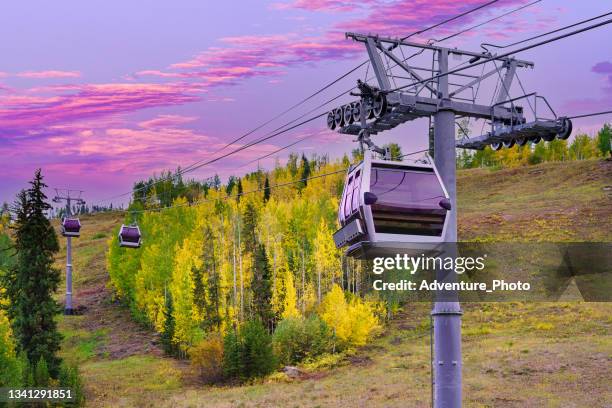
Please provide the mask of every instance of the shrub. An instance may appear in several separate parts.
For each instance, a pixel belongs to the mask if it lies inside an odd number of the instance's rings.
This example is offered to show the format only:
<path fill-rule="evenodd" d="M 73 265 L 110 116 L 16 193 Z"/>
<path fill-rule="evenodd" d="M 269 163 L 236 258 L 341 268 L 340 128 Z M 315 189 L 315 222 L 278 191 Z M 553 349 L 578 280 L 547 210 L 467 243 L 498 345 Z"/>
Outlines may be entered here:
<path fill-rule="evenodd" d="M 197 369 L 202 380 L 208 383 L 214 383 L 220 381 L 223 376 L 223 362 L 224 346 L 222 337 L 217 334 L 212 334 L 206 339 L 200 342 L 190 350 L 190 355 L 192 366 Z"/>
<path fill-rule="evenodd" d="M 263 325 L 258 319 L 253 321 L 249 321 L 241 328 L 241 335 L 243 343 L 244 373 L 244 377 L 249 378 L 261 377 L 271 373 L 277 367 L 276 359 L 273 353 L 272 346 L 272 337 L 266 330 Z"/>
<path fill-rule="evenodd" d="M 321 317 L 332 330 L 339 343 L 340 347 L 345 348 L 365 345 L 369 337 L 380 328 L 379 322 L 370 303 L 362 300 L 357 297 L 352 298 L 350 302 L 347 302 L 343 291 L 338 285 L 334 285 L 331 290 L 325 297 L 321 305 Z"/>
<path fill-rule="evenodd" d="M 311 359 L 331 350 L 332 346 L 332 336 L 331 331 L 325 322 L 315 315 L 313 315 L 307 319 L 299 317 L 286 318 L 279 323 L 274 333 L 273 340 L 273 346 L 275 354 L 279 359 L 279 362 L 286 365 L 298 363 L 307 359 Z"/>
<path fill-rule="evenodd" d="M 64 403 L 64 406 L 69 407 L 79 407 L 84 405 L 85 398 L 82 380 L 77 366 L 62 364 L 58 380 L 60 388 L 67 388 L 71 390 L 73 400 L 69 402 Z"/>
<path fill-rule="evenodd" d="M 240 378 L 244 370 L 242 351 L 242 346 L 235 327 L 227 333 L 224 338 L 223 370 L 224 375 L 229 378 Z"/>
<path fill-rule="evenodd" d="M 50 377 L 47 363 L 43 356 L 41 356 L 34 368 L 33 375 L 34 380 L 34 384 L 36 387 L 43 388 L 48 387 L 50 382 Z"/>
<path fill-rule="evenodd" d="M 270 335 L 259 320 L 247 321 L 238 331 L 232 330 L 227 333 L 224 340 L 223 369 L 224 374 L 228 377 L 242 380 L 265 376 L 273 371 L 276 366 L 276 359 L 272 350 L 272 340 Z"/>

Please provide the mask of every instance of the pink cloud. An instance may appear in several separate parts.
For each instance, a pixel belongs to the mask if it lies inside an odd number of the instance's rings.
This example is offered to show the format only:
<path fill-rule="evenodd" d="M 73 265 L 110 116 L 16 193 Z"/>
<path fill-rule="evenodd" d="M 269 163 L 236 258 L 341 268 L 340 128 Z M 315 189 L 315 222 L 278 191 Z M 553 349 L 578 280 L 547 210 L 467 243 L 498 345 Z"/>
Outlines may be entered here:
<path fill-rule="evenodd" d="M 75 85 L 64 89 L 73 89 L 73 93 L 52 96 L 20 95 L 0 97 L 0 122 L 2 126 L 0 137 L 33 135 L 49 132 L 56 133 L 54 126 L 88 119 L 129 112 L 154 107 L 177 105 L 200 100 L 194 93 L 200 87 L 196 84 L 185 84 L 175 83 L 163 84 L 141 83 L 121 83 L 117 84 L 101 84 Z"/>
<path fill-rule="evenodd" d="M 16 76 L 26 78 L 41 79 L 64 78 L 77 78 L 81 76 L 81 73 L 77 71 L 71 71 L 49 70 L 43 71 L 28 71 L 17 73 Z"/>
<path fill-rule="evenodd" d="M 343 36 L 334 34 L 333 38 L 327 38 L 320 36 L 306 36 L 293 33 L 289 34 L 256 36 L 251 35 L 226 37 L 219 40 L 225 47 L 211 47 L 188 60 L 171 64 L 168 71 L 152 70 L 146 70 L 135 73 L 139 76 L 154 76 L 164 78 L 198 79 L 211 86 L 226 85 L 233 85 L 245 79 L 257 77 L 278 77 L 284 74 L 286 68 L 329 59 L 343 59 L 352 58 L 362 52 L 361 47 L 348 41 L 344 40 Z"/>
<path fill-rule="evenodd" d="M 171 115 L 159 115 L 152 119 L 138 123 L 139 126 L 146 129 L 153 129 L 174 127 L 180 125 L 195 121 L 198 118 L 193 116 Z"/>
<path fill-rule="evenodd" d="M 292 8 L 301 9 L 309 11 L 345 12 L 354 11 L 357 9 L 373 4 L 380 3 L 377 1 L 366 1 L 356 2 L 337 0 L 296 0 L 286 3 L 277 3 L 273 4 L 273 8 L 280 9 L 288 9 Z"/>

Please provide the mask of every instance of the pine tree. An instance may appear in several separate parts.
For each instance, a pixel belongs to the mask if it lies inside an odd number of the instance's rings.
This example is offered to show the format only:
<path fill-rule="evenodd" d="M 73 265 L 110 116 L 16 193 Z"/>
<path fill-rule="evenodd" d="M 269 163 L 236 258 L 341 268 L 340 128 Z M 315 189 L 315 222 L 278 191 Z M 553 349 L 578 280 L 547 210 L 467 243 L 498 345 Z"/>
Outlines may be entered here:
<path fill-rule="evenodd" d="M 220 277 L 218 267 L 215 260 L 215 252 L 213 231 L 210 227 L 206 227 L 204 231 L 204 237 L 202 259 L 203 262 L 202 267 L 206 274 L 205 297 L 206 297 L 205 308 L 205 330 L 219 329 L 221 324 L 220 307 Z"/>
<path fill-rule="evenodd" d="M 176 355 L 177 351 L 175 340 L 174 341 L 175 326 L 174 307 L 171 293 L 167 291 L 166 295 L 164 315 L 165 317 L 163 328 L 161 335 L 161 342 L 164 350 L 166 354 L 171 355 Z"/>
<path fill-rule="evenodd" d="M 255 206 L 251 202 L 247 202 L 245 210 L 244 215 L 242 222 L 242 241 L 243 241 L 245 250 L 248 252 L 254 253 L 257 242 L 257 236 L 256 232 L 257 224 L 257 214 Z"/>
<path fill-rule="evenodd" d="M 273 314 L 271 305 L 272 295 L 271 274 L 264 245 L 258 244 L 255 255 L 255 261 L 251 286 L 253 293 L 253 308 L 256 315 L 271 330 L 273 321 Z"/>
<path fill-rule="evenodd" d="M 263 202 L 266 203 L 269 201 L 271 193 L 269 178 L 266 176 L 264 184 L 264 189 Z"/>
<path fill-rule="evenodd" d="M 246 323 L 241 329 L 241 334 L 243 350 L 242 353 L 244 365 L 244 377 L 248 378 L 252 378 L 264 376 L 272 372 L 276 365 L 276 359 L 273 353 L 272 346 L 272 340 L 271 336 L 266 330 L 263 324 L 258 320 L 253 320 Z"/>
<path fill-rule="evenodd" d="M 20 192 L 16 200 L 15 247 L 17 256 L 15 266 L 3 276 L 3 284 L 9 301 L 8 314 L 12 322 L 12 329 L 20 350 L 25 352 L 32 366 L 38 363 L 42 357 L 51 376 L 55 378 L 59 372 L 61 360 L 56 354 L 60 348 L 61 336 L 58 332 L 54 317 L 61 311 L 53 296 L 61 279 L 59 270 L 53 267 L 54 255 L 59 249 L 58 240 L 54 230 L 46 216 L 46 212 L 51 209 L 43 190 L 45 186 L 40 170 L 37 170 L 28 190 Z"/>
<path fill-rule="evenodd" d="M 237 202 L 239 202 L 241 197 L 243 193 L 243 188 L 242 183 L 240 178 L 238 178 L 237 185 L 237 194 L 236 198 Z"/>
<path fill-rule="evenodd" d="M 34 368 L 33 375 L 35 386 L 40 388 L 44 388 L 49 386 L 49 371 L 45 360 L 42 355 Z"/>
<path fill-rule="evenodd" d="M 302 154 L 301 161 L 301 167 L 300 182 L 296 185 L 298 186 L 298 190 L 301 190 L 307 186 L 308 182 L 308 178 L 310 177 L 311 173 L 310 163 L 304 154 Z"/>
<path fill-rule="evenodd" d="M 242 351 L 242 346 L 235 327 L 228 331 L 224 338 L 223 368 L 225 376 L 232 378 L 240 378 L 244 371 L 244 367 Z"/>

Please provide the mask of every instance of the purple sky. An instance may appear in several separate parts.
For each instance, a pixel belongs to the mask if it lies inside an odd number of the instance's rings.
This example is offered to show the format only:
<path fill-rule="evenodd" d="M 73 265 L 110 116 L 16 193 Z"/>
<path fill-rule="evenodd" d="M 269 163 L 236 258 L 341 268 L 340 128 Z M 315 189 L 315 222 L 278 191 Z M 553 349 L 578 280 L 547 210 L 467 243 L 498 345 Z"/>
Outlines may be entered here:
<path fill-rule="evenodd" d="M 282 111 L 367 58 L 363 47 L 343 38 L 345 30 L 401 37 L 481 4 L 485 0 L 403 0 L 367 0 L 359 2 L 336 0 L 293 0 L 270 2 L 204 2 L 200 0 L 175 2 L 66 0 L 53 2 L 6 2 L 0 5 L 0 74 L 0 201 L 10 201 L 40 166 L 50 187 L 68 187 L 86 190 L 84 197 L 92 203 L 130 190 L 134 180 L 203 159 L 232 139 Z M 545 95 L 559 114 L 576 114 L 612 108 L 612 27 L 605 27 L 523 53 L 518 57 L 536 62 L 535 69 L 521 74 L 526 89 Z M 507 43 L 608 11 L 605 2 L 593 0 L 577 2 L 545 0 L 529 8 L 441 44 L 477 50 L 482 41 Z M 353 148 L 352 138 L 327 131 L 323 119 L 192 173 L 195 178 L 243 173 L 257 166 L 239 167 L 298 138 L 315 134 L 289 151 L 328 152 L 335 157 Z M 419 40 L 439 38 L 529 2 L 522 0 L 505 0 L 424 35 Z M 377 137 L 380 142 L 398 141 L 407 152 L 426 146 L 426 120 L 419 120 Z M 325 94 L 247 138 L 246 143 L 352 86 L 366 72 L 360 71 L 328 90 Z M 612 116 L 576 120 L 575 128 L 591 133 Z M 275 156 L 261 162 L 263 167 L 271 167 Z"/>

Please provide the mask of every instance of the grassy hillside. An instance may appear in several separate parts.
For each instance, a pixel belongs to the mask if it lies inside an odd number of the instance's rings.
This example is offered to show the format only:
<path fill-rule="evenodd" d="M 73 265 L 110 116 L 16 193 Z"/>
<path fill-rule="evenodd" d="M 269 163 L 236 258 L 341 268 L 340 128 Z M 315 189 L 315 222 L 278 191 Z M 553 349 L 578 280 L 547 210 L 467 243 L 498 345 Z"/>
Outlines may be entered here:
<path fill-rule="evenodd" d="M 249 386 L 223 387 L 202 386 L 186 363 L 163 357 L 155 333 L 131 320 L 129 311 L 112 300 L 104 258 L 111 231 L 123 218 L 123 214 L 99 214 L 82 218 L 83 234 L 74 244 L 74 294 L 76 304 L 85 307 L 83 316 L 61 317 L 60 327 L 65 337 L 62 354 L 65 359 L 79 361 L 85 380 L 89 406 L 150 406 L 263 407 L 282 406 L 295 407 L 340 406 L 364 407 L 425 406 L 429 404 L 429 304 L 411 304 L 393 320 L 383 335 L 355 355 L 329 362 L 333 367 L 305 367 L 300 378 L 291 380 L 281 375 Z M 612 399 L 609 384 L 612 379 L 610 327 L 612 323 L 612 305 L 580 303 L 538 304 L 466 304 L 463 323 L 464 387 L 466 406 L 524 407 L 529 406 L 603 406 Z M 546 164 L 524 168 L 500 170 L 477 169 L 461 171 L 458 178 L 460 237 L 464 239 L 585 240 L 611 240 L 612 200 L 608 186 L 612 185 L 612 161 L 586 161 Z M 62 267 L 66 259 L 58 258 L 58 266 Z"/>

